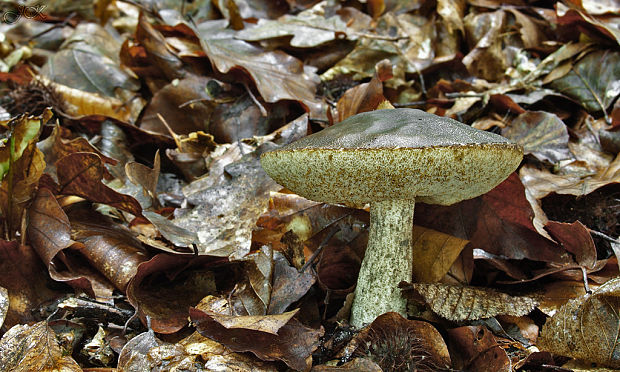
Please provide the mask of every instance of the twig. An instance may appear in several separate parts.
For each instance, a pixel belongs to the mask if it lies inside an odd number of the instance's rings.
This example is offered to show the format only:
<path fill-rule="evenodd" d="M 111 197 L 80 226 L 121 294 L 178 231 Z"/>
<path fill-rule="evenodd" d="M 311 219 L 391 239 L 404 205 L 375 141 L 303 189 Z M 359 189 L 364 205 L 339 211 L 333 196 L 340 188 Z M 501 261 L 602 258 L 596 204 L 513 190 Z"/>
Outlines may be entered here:
<path fill-rule="evenodd" d="M 392 105 L 397 108 L 407 107 L 416 106 L 422 106 L 427 104 L 427 101 L 425 100 L 421 101 L 414 101 L 403 103 L 393 103 Z"/>
<path fill-rule="evenodd" d="M 323 240 L 319 246 L 309 259 L 302 267 L 299 271 L 300 273 L 305 271 L 307 267 L 309 267 L 316 259 L 323 249 L 335 234 L 339 231 L 340 231 L 340 227 L 337 226 L 331 230 Z"/>
<path fill-rule="evenodd" d="M 243 84 L 247 92 L 252 100 L 259 109 L 261 113 L 262 116 L 265 117 L 268 115 L 267 111 L 264 106 L 260 103 L 251 91 L 251 90 L 247 84 L 247 83 L 244 82 Z"/>
<path fill-rule="evenodd" d="M 592 292 L 589 286 L 588 281 L 587 273 L 585 267 L 581 266 L 580 268 L 582 272 L 582 275 L 584 284 L 584 288 L 587 294 L 591 294 Z"/>
<path fill-rule="evenodd" d="M 60 23 L 55 24 L 48 28 L 42 31 L 31 36 L 26 39 L 28 41 L 32 41 L 32 40 L 49 32 L 54 29 L 59 28 L 66 26 L 69 22 L 76 14 L 75 12 L 72 12 Z"/>
<path fill-rule="evenodd" d="M 601 232 L 588 228 L 588 230 L 590 234 L 602 239 L 618 244 L 620 244 L 620 240 L 616 239 L 613 238 Z"/>

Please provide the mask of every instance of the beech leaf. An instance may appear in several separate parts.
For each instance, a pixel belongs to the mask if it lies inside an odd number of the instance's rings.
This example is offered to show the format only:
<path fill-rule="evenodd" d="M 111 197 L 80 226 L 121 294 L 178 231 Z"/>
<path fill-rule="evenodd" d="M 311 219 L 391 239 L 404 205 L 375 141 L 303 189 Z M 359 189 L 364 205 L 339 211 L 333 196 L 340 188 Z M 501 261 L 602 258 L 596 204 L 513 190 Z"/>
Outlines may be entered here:
<path fill-rule="evenodd" d="M 106 170 L 100 157 L 94 153 L 84 152 L 76 152 L 68 155 L 62 158 L 56 163 L 58 179 L 61 193 L 65 194 L 81 196 L 93 202 L 106 204 L 130 213 L 137 217 L 141 215 L 142 209 L 138 201 L 131 196 L 118 193 L 101 182 Z"/>
<path fill-rule="evenodd" d="M 56 339 L 54 331 L 48 326 L 46 321 L 42 321 L 31 326 L 25 325 L 16 325 L 6 332 L 0 341 L 0 370 L 17 372 L 38 371 L 80 371 L 82 370 L 72 357 L 64 355 Z"/>
<path fill-rule="evenodd" d="M 453 321 L 474 320 L 493 317 L 497 315 L 506 315 L 521 316 L 527 314 L 539 303 L 535 298 L 524 296 L 513 296 L 488 288 L 468 287 L 438 283 L 432 284 L 412 284 L 412 288 L 420 295 L 434 312 L 444 318 Z"/>
<path fill-rule="evenodd" d="M 538 341 L 539 348 L 553 353 L 598 363 L 613 368 L 620 368 L 620 278 L 614 278 L 597 288 L 594 292 L 569 301 L 559 309 L 557 313 L 545 323 Z"/>
<path fill-rule="evenodd" d="M 609 50 L 600 50 L 591 53 L 576 62 L 569 73 L 551 83 L 552 88 L 564 94 L 580 103 L 587 111 L 594 113 L 606 110 L 620 93 L 620 53 Z"/>

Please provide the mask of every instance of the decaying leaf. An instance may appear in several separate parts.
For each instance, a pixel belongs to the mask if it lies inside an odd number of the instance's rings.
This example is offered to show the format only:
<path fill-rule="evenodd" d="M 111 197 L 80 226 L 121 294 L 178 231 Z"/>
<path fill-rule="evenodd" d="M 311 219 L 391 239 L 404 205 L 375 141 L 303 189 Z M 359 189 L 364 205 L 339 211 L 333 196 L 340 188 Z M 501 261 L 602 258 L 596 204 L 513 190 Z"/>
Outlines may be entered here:
<path fill-rule="evenodd" d="M 129 195 L 120 194 L 104 184 L 102 182 L 105 171 L 101 158 L 97 155 L 93 153 L 78 152 L 69 154 L 56 162 L 58 179 L 60 187 L 60 193 L 64 194 L 81 196 L 91 201 L 109 205 L 137 216 L 141 215 L 142 209 L 138 201 Z"/>
<path fill-rule="evenodd" d="M 595 174 L 554 174 L 531 165 L 525 165 L 519 170 L 519 175 L 524 185 L 534 198 L 540 199 L 553 192 L 559 194 L 566 194 L 578 196 L 586 195 L 604 186 L 616 183 L 620 183 L 620 155 L 617 155 L 615 159 L 605 168 L 597 170 Z"/>
<path fill-rule="evenodd" d="M 280 315 L 254 316 L 230 316 L 208 310 L 202 311 L 192 307 L 190 315 L 199 333 L 217 341 L 234 351 L 249 351 L 264 360 L 280 360 L 284 362 L 290 367 L 297 370 L 307 370 L 311 364 L 311 354 L 318 346 L 318 339 L 323 332 L 306 327 L 296 319 L 292 318 L 298 310 L 291 311 Z"/>
<path fill-rule="evenodd" d="M 159 149 L 155 155 L 153 162 L 153 167 L 152 169 L 142 164 L 135 162 L 130 162 L 125 165 L 125 169 L 127 176 L 131 182 L 137 185 L 142 186 L 144 194 L 150 197 L 154 206 L 158 205 L 157 193 L 156 190 L 160 172 L 160 160 Z"/>
<path fill-rule="evenodd" d="M 274 102 L 284 99 L 296 100 L 301 102 L 307 107 L 308 111 L 320 114 L 321 105 L 313 95 L 319 80 L 311 66 L 305 66 L 297 59 L 280 51 L 266 51 L 245 41 L 236 39 L 233 31 L 225 29 L 225 23 L 219 20 L 205 22 L 199 25 L 197 33 L 200 37 L 205 52 L 216 68 L 223 73 L 227 73 L 233 69 L 242 69 L 250 75 L 262 97 L 268 102 Z"/>
<path fill-rule="evenodd" d="M 615 278 L 602 285 L 592 293 L 569 301 L 559 309 L 557 313 L 545 323 L 538 341 L 538 345 L 541 350 L 546 350 L 553 353 L 572 357 L 596 363 L 613 368 L 620 368 L 620 279 Z"/>
<path fill-rule="evenodd" d="M 428 284 L 417 283 L 410 285 L 412 289 L 423 298 L 426 303 L 435 313 L 448 320 L 455 321 L 473 320 L 493 317 L 497 315 L 507 315 L 520 316 L 530 313 L 538 303 L 537 299 L 526 296 L 513 296 L 488 288 L 481 288 L 450 285 L 440 283 Z"/>
<path fill-rule="evenodd" d="M 324 13 L 320 15 L 322 8 L 305 10 L 296 15 L 285 15 L 276 20 L 270 20 L 260 19 L 256 26 L 247 28 L 237 33 L 236 37 L 243 40 L 252 41 L 256 41 L 271 38 L 291 36 L 290 45 L 294 47 L 307 48 L 316 46 L 334 40 L 338 37 L 345 37 L 351 40 L 357 39 L 356 34 L 348 32 L 347 24 L 337 15 L 326 18 Z"/>
<path fill-rule="evenodd" d="M 44 302 L 53 300 L 63 294 L 58 289 L 53 289 L 46 269 L 37 253 L 29 246 L 20 246 L 17 241 L 8 242 L 0 239 L 0 271 L 2 275 L 0 279 L 0 285 L 7 290 L 8 301 L 7 305 L 8 309 L 4 313 L 2 320 L 5 327 L 9 328 L 19 324 L 31 323 L 39 320 L 32 310 Z"/>
<path fill-rule="evenodd" d="M 133 338 L 124 346 L 119 356 L 118 368 L 128 371 L 150 370 L 161 368 L 168 370 L 180 369 L 191 371 L 199 371 L 200 367 L 193 369 L 187 367 L 193 364 L 203 365 L 208 370 L 225 370 L 244 371 L 273 372 L 277 370 L 271 363 L 259 361 L 251 355 L 233 352 L 221 344 L 203 336 L 196 332 L 174 344 L 159 340 L 152 331 L 147 331 Z"/>
<path fill-rule="evenodd" d="M 475 371 L 487 371 L 508 372 L 512 371 L 510 360 L 504 350 L 497 341 L 493 333 L 483 326 L 464 326 L 448 330 L 450 349 L 454 368 L 459 369 Z"/>
<path fill-rule="evenodd" d="M 370 82 L 361 84 L 354 87 L 345 92 L 342 97 L 338 100 L 337 106 L 338 114 L 338 121 L 341 121 L 349 117 L 358 113 L 370 111 L 377 109 L 378 105 L 386 99 L 383 94 L 383 82 L 393 77 L 391 64 L 388 58 L 377 63 L 375 67 L 376 71 Z"/>
<path fill-rule="evenodd" d="M 553 164 L 563 160 L 570 159 L 572 156 L 569 151 L 568 144 L 569 137 L 566 125 L 555 115 L 544 112 L 525 112 L 512 121 L 509 127 L 502 130 L 502 135 L 523 146 L 525 154 L 531 154 L 540 160 L 547 160 Z"/>
<path fill-rule="evenodd" d="M 122 226 L 114 224 L 109 219 L 90 209 L 82 209 L 74 208 L 69 213 L 73 239 L 82 244 L 84 248 L 79 250 L 82 254 L 95 269 L 102 274 L 118 289 L 124 292 L 130 280 L 135 276 L 138 266 L 149 259 L 149 255 L 144 249 L 138 240 L 132 235 L 130 231 Z"/>
<path fill-rule="evenodd" d="M 41 188 L 29 209 L 29 219 L 28 232 L 33 247 L 48 268 L 50 275 L 54 280 L 66 282 L 75 287 L 82 289 L 92 296 L 105 297 L 110 295 L 113 288 L 102 275 L 91 268 L 80 254 L 68 248 L 79 248 L 80 244 L 71 239 L 71 226 L 67 216 L 58 203 L 54 195 L 47 188 Z"/>
<path fill-rule="evenodd" d="M 215 293 L 216 289 L 215 278 L 213 272 L 209 270 L 207 266 L 223 262 L 208 256 L 194 257 L 190 255 L 181 255 L 159 254 L 138 266 L 136 274 L 127 287 L 127 297 L 130 303 L 136 308 L 141 319 L 145 322 L 147 315 L 151 320 L 151 329 L 158 333 L 169 334 L 177 332 L 188 324 L 188 308 L 197 305 L 204 296 Z"/>
<path fill-rule="evenodd" d="M 54 331 L 48 326 L 46 321 L 42 321 L 31 326 L 25 325 L 16 325 L 6 332 L 0 341 L 0 369 L 6 371 L 22 372 L 35 371 L 81 371 L 81 369 L 72 357 L 64 355 L 56 339 Z"/>
<path fill-rule="evenodd" d="M 422 227 L 414 225 L 413 232 L 413 277 L 416 282 L 427 283 L 433 283 L 438 281 L 444 277 L 469 241 L 457 238 L 453 236 Z"/>
<path fill-rule="evenodd" d="M 173 222 L 177 225 L 187 230 L 196 232 L 199 242 L 198 246 L 199 254 L 225 257 L 229 256 L 240 258 L 249 252 L 251 240 L 251 233 L 258 217 L 267 207 L 270 192 L 281 188 L 261 169 L 258 156 L 274 145 L 268 143 L 258 148 L 250 150 L 245 148 L 249 153 L 240 158 L 239 154 L 233 157 L 240 160 L 228 164 L 224 163 L 213 162 L 211 171 L 208 177 L 196 181 L 186 187 L 186 194 L 190 202 L 197 206 L 191 209 L 179 210 Z M 241 151 L 236 145 L 230 152 Z"/>
<path fill-rule="evenodd" d="M 577 61 L 568 74 L 552 82 L 551 87 L 581 103 L 589 112 L 596 112 L 605 111 L 620 93 L 620 53 L 608 50 L 606 51 L 596 51 L 589 54 Z"/>

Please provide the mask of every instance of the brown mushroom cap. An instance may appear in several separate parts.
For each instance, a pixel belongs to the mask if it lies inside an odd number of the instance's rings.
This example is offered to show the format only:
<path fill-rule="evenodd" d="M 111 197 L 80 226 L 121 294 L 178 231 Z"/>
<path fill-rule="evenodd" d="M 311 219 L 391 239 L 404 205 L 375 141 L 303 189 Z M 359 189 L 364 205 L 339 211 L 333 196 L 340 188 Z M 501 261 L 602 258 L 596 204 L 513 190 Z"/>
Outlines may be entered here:
<path fill-rule="evenodd" d="M 522 148 L 501 136 L 478 130 L 454 120 L 434 115 L 416 109 L 385 109 L 355 115 L 333 126 L 283 147 L 263 154 L 261 158 L 261 163 L 266 172 L 277 182 L 303 197 L 320 202 L 361 204 L 390 199 L 410 199 L 432 204 L 448 205 L 486 193 L 498 184 L 517 168 L 523 156 Z"/>

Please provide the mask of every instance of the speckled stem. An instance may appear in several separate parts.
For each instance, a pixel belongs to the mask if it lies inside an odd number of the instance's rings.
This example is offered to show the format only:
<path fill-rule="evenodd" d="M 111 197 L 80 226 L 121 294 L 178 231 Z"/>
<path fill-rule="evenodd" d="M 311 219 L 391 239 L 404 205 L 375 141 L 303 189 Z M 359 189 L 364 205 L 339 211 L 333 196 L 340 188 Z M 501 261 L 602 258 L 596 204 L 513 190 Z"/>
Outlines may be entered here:
<path fill-rule="evenodd" d="M 406 317 L 406 300 L 402 297 L 398 284 L 402 281 L 411 281 L 412 271 L 412 233 L 414 210 L 414 200 L 390 200 L 371 203 L 369 241 L 360 271 L 351 312 L 351 324 L 359 328 L 371 322 L 378 316 L 386 312 L 395 311 Z"/>

